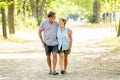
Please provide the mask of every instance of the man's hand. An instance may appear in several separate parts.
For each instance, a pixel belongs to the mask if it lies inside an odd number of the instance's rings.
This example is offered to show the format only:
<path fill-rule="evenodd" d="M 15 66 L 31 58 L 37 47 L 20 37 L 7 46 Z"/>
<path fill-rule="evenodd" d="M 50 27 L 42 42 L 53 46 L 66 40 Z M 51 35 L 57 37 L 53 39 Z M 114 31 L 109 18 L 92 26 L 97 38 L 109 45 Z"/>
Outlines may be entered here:
<path fill-rule="evenodd" d="M 45 47 L 45 45 L 46 44 L 42 43 L 42 46 Z"/>

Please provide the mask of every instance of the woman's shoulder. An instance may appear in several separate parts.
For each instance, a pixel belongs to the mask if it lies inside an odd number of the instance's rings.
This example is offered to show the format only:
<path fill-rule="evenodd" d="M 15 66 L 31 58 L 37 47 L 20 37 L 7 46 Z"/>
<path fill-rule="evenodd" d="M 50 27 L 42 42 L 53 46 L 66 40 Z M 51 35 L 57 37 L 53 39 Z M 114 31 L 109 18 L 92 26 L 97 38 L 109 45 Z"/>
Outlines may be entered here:
<path fill-rule="evenodd" d="M 66 29 L 71 32 L 72 30 L 69 28 Z"/>
<path fill-rule="evenodd" d="M 68 30 L 68 34 L 72 34 L 72 31 L 69 27 Z"/>

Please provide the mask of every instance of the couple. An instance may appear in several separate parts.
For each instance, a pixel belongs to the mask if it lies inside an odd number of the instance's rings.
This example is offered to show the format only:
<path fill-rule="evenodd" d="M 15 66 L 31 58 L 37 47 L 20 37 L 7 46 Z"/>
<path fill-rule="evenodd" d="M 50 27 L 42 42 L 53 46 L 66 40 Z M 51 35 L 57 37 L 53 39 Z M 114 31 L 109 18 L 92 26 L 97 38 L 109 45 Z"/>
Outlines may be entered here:
<path fill-rule="evenodd" d="M 68 54 L 70 53 L 72 46 L 72 31 L 69 29 L 65 27 L 66 21 L 66 19 L 62 18 L 59 19 L 59 24 L 55 21 L 56 17 L 56 13 L 54 12 L 49 12 L 48 14 L 48 18 L 43 21 L 40 26 L 39 31 L 38 33 L 43 46 L 45 49 L 46 54 L 47 58 L 47 62 L 50 70 L 49 74 L 52 75 L 50 74 L 54 75 L 58 75 L 60 73 L 56 72 L 57 55 L 57 53 L 59 54 L 60 58 L 60 64 L 61 74 L 66 74 L 66 70 L 68 62 Z M 51 61 L 51 55 L 53 56 L 52 59 L 53 58 Z M 42 34 L 43 31 L 43 36 Z"/>

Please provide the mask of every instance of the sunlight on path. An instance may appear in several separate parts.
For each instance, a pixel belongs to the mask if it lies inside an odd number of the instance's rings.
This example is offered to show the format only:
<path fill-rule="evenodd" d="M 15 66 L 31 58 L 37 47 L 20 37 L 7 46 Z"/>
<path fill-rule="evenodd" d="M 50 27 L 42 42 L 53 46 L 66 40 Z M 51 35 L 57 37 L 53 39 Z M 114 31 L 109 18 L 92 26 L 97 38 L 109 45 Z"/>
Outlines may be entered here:
<path fill-rule="evenodd" d="M 32 32 L 24 32 L 20 33 L 22 32 L 17 32 L 15 35 L 16 37 L 28 40 L 39 40 L 38 33 L 38 31 L 34 32 L 30 31 Z"/>
<path fill-rule="evenodd" d="M 116 32 L 114 28 L 112 28 L 112 30 L 108 28 L 108 29 L 101 28 L 95 29 L 91 29 L 84 27 L 80 27 L 77 29 L 78 28 L 74 29 L 73 27 L 72 31 L 73 29 L 73 40 L 76 41 L 81 41 L 94 40 L 100 40 L 106 37 L 114 36 L 115 37 L 116 36 Z"/>

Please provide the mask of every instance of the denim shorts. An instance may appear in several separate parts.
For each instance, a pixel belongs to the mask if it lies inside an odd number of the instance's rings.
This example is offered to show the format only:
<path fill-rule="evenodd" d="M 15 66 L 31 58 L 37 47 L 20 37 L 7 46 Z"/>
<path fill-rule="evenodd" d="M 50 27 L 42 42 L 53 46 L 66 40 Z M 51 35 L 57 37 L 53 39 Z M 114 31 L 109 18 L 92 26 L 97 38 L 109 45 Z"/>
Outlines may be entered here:
<path fill-rule="evenodd" d="M 44 43 L 45 47 L 46 56 L 47 55 L 49 55 L 54 52 L 58 53 L 58 45 L 50 46 Z"/>

